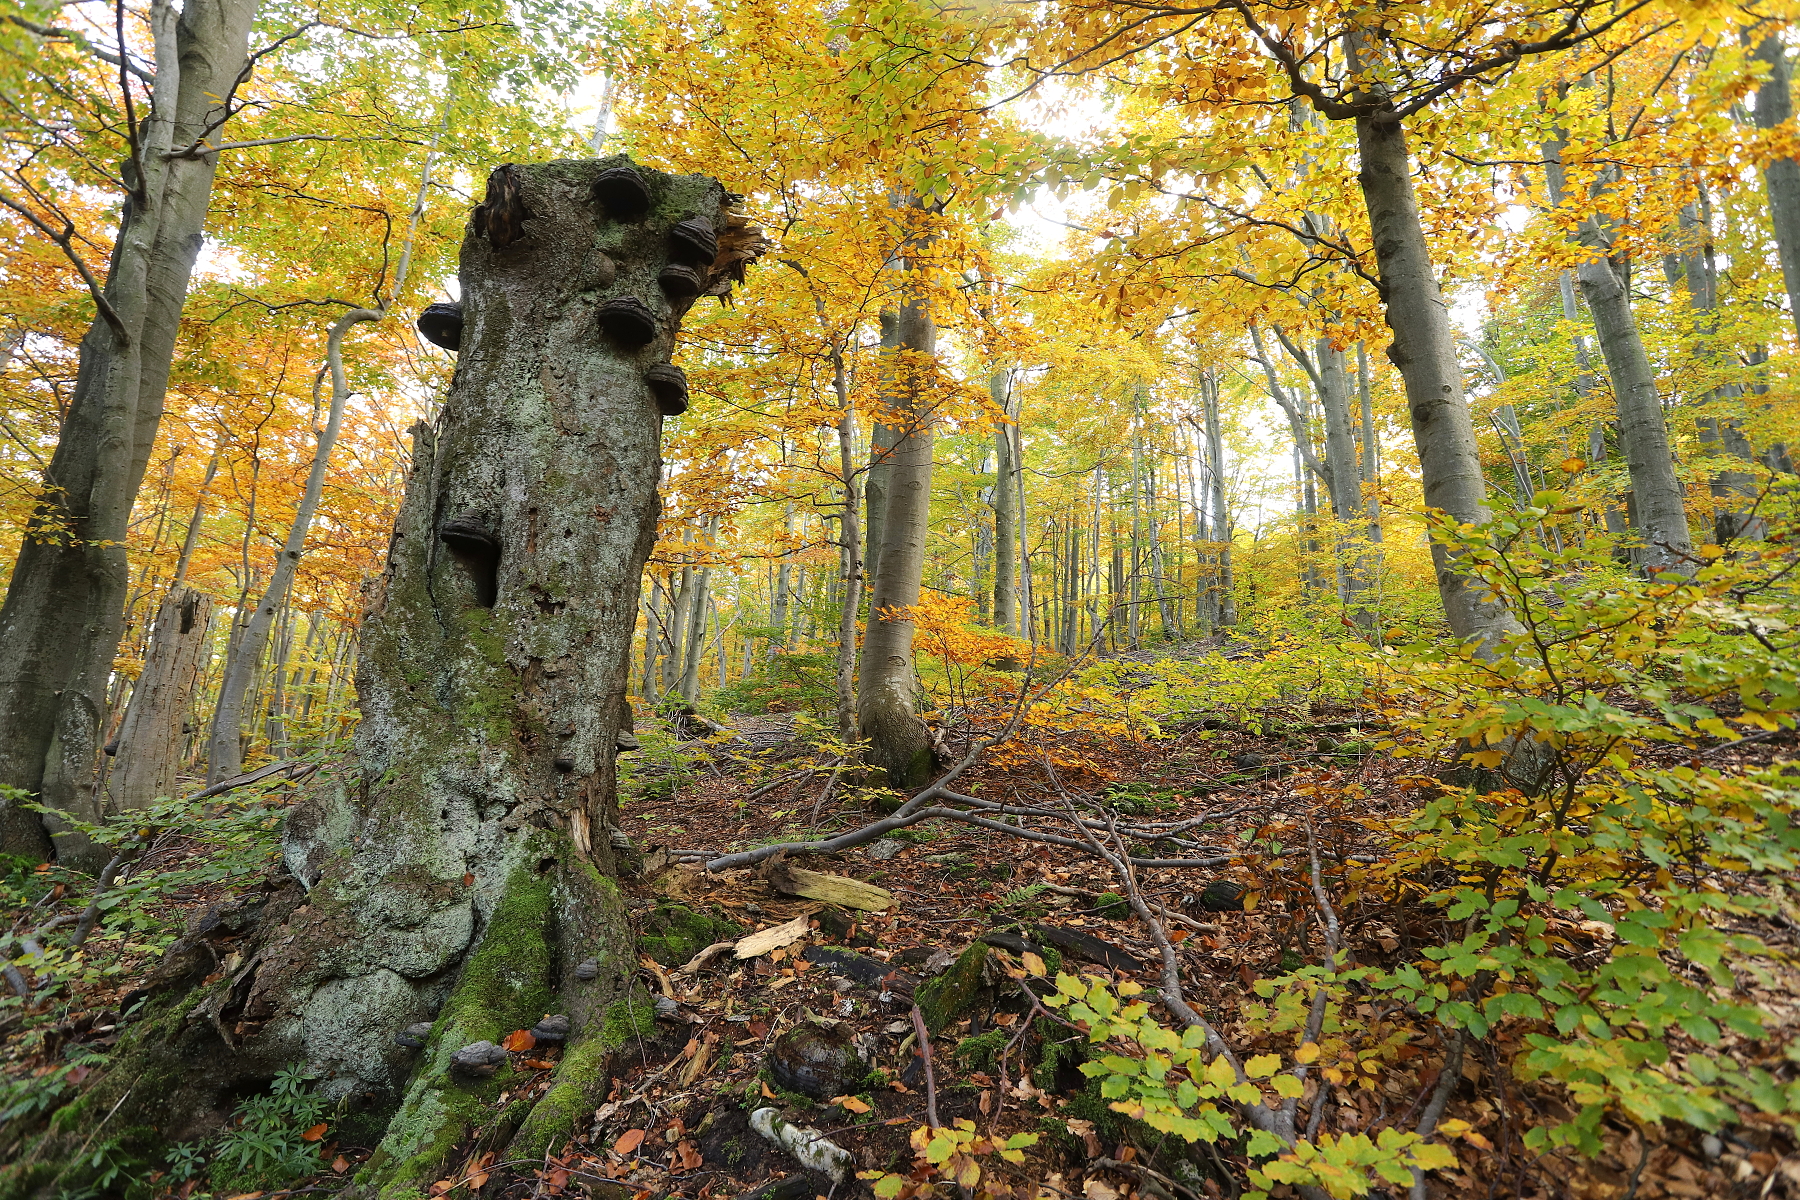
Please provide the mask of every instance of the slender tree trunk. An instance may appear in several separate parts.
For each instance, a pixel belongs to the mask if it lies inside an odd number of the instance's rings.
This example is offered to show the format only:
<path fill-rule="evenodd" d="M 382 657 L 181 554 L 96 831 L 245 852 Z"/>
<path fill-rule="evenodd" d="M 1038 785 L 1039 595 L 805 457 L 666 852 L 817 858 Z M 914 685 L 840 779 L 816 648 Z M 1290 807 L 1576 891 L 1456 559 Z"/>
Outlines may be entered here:
<path fill-rule="evenodd" d="M 993 610 L 995 627 L 1004 633 L 1019 634 L 1021 630 L 1018 614 L 1018 531 L 1015 526 L 1018 508 L 1017 469 L 1013 459 L 1010 421 L 1013 417 L 1010 390 L 1010 370 L 995 370 L 989 378 L 990 395 L 1003 417 L 995 424 L 996 471 L 993 493 L 994 547 L 994 573 Z"/>
<path fill-rule="evenodd" d="M 1771 160 L 1763 170 L 1772 226 L 1790 310 L 1789 315 L 1800 329 L 1800 161 L 1788 156 Z M 1755 58 L 1769 65 L 1769 75 L 1757 89 L 1754 105 L 1754 118 L 1758 129 L 1775 130 L 1793 117 L 1790 65 L 1778 31 L 1764 38 L 1756 47 Z"/>
<path fill-rule="evenodd" d="M 776 572 L 771 620 L 775 633 L 769 644 L 769 655 L 772 659 L 777 652 L 791 646 L 792 638 L 790 627 L 791 594 L 793 586 L 793 567 L 790 547 L 795 534 L 793 501 L 784 501 L 783 516 L 783 549 Z"/>
<path fill-rule="evenodd" d="M 1460 523 L 1487 520 L 1486 490 L 1447 305 L 1435 279 L 1411 178 L 1410 155 L 1402 122 L 1386 113 L 1356 118 L 1361 164 L 1359 180 L 1370 222 L 1386 320 L 1394 336 L 1388 355 L 1403 377 L 1410 420 L 1419 457 L 1424 500 L 1428 508 L 1441 511 Z M 1448 548 L 1433 540 L 1432 553 L 1439 596 L 1454 636 L 1488 646 L 1519 627 L 1501 603 L 1482 599 L 1486 589 L 1469 585 Z"/>
<path fill-rule="evenodd" d="M 880 565 L 880 547 L 884 545 L 886 509 L 891 491 L 895 450 L 904 433 L 904 428 L 889 423 L 886 413 L 879 413 L 873 424 L 865 489 L 866 519 L 864 523 L 868 553 L 865 567 L 869 574 L 867 587 L 874 596 Z M 879 315 L 880 326 L 879 375 L 882 386 L 882 403 L 886 407 L 904 399 L 893 394 L 897 381 L 895 362 L 896 353 L 900 348 L 900 314 L 884 308 Z"/>
<path fill-rule="evenodd" d="M 861 506 L 855 464 L 855 417 L 853 399 L 842 351 L 833 354 L 833 383 L 840 414 L 837 430 L 839 465 L 843 490 L 840 536 L 840 566 L 844 589 L 844 602 L 840 608 L 835 667 L 835 683 L 837 699 L 836 724 L 840 738 L 851 740 L 857 733 L 857 634 L 864 574 L 864 550 L 858 516 Z"/>
<path fill-rule="evenodd" d="M 326 427 L 320 432 L 306 487 L 265 593 L 231 648 L 212 721 L 208 757 L 208 783 L 216 783 L 242 771 L 240 738 L 246 694 L 256 676 L 276 615 L 286 604 L 320 499 L 331 453 L 337 438 L 350 391 L 340 352 L 345 334 L 356 324 L 381 319 L 381 311 L 357 308 L 339 318 L 330 329 L 326 351 L 333 393 Z"/>
<path fill-rule="evenodd" d="M 709 591 L 711 567 L 707 564 L 693 570 L 686 609 L 687 625 L 684 635 L 684 652 L 681 663 L 680 692 L 683 703 L 690 708 L 697 704 L 699 693 L 699 670 L 706 644 L 705 636 L 710 598 Z M 717 525 L 716 518 L 709 522 L 706 549 L 710 554 L 712 538 Z"/>
<path fill-rule="evenodd" d="M 206 494 L 214 479 L 219 465 L 221 452 L 220 447 L 215 447 L 207 468 L 202 486 L 196 500 L 193 512 L 185 532 L 183 544 L 172 586 L 177 587 L 185 583 L 204 518 Z"/>
<path fill-rule="evenodd" d="M 191 715 L 209 629 L 212 601 L 203 594 L 178 584 L 165 595 L 151 632 L 147 654 L 119 732 L 115 764 L 107 776 L 108 812 L 121 812 L 147 807 L 157 799 L 173 795 L 183 756 L 185 725 Z"/>
<path fill-rule="evenodd" d="M 1217 380 L 1216 375 L 1209 371 L 1201 379 L 1214 527 L 1208 536 L 1218 547 L 1217 557 L 1218 625 L 1234 626 L 1238 620 L 1232 550 L 1233 533 L 1226 500 L 1225 481 L 1225 462 Z"/>
<path fill-rule="evenodd" d="M 1717 370 L 1717 275 L 1712 239 L 1710 198 L 1702 183 L 1700 212 L 1691 205 L 1683 207 L 1679 220 L 1680 253 L 1665 256 L 1665 267 L 1671 291 L 1684 286 L 1695 316 L 1693 356 L 1702 372 Z M 1766 532 L 1765 522 L 1752 514 L 1758 491 L 1757 478 L 1747 470 L 1726 466 L 1714 470 L 1710 486 L 1715 512 L 1713 541 L 1723 544 L 1745 539 L 1760 540 Z M 1712 455 L 1727 454 L 1748 465 L 1755 463 L 1755 454 L 1735 415 L 1742 389 L 1728 382 L 1701 397 L 1703 409 L 1696 422 L 1703 447 Z"/>
<path fill-rule="evenodd" d="M 918 604 L 925 559 L 932 471 L 933 419 L 928 392 L 935 380 L 936 327 L 926 297 L 910 294 L 896 318 L 895 408 L 903 418 L 889 456 L 885 485 L 890 489 L 882 507 L 880 542 L 871 541 L 879 562 L 871 588 L 871 607 L 863 646 L 856 704 L 860 734 L 869 741 L 868 764 L 883 771 L 886 785 L 903 790 L 920 785 L 928 778 L 935 761 L 929 732 L 916 712 L 917 690 L 913 660 L 914 622 L 896 611 Z M 907 261 L 908 274 L 918 271 L 917 263 Z"/>
<path fill-rule="evenodd" d="M 137 189 L 126 201 L 104 289 L 105 306 L 83 340 L 76 383 L 34 516 L 29 523 L 0 613 L 0 782 L 85 819 L 97 819 L 95 741 L 124 617 L 130 513 L 156 437 L 183 307 L 210 200 L 218 154 L 174 154 L 206 137 L 217 142 L 237 80 L 243 72 L 257 0 L 194 0 L 177 11 L 165 0 L 150 10 L 156 68 L 149 116 L 140 127 L 140 151 L 127 181 Z M 97 866 L 105 854 L 58 822 L 0 800 L 0 850 L 38 860 L 55 851 L 76 865 Z"/>
<path fill-rule="evenodd" d="M 641 172 L 656 205 L 641 219 L 594 198 L 602 169 L 625 170 L 626 159 L 501 167 L 464 240 L 460 269 L 465 316 L 460 362 L 435 433 L 422 427 L 382 581 L 370 599 L 360 674 L 359 776 L 348 789 L 319 788 L 288 816 L 283 849 L 296 880 L 281 878 L 159 968 L 143 1011 L 123 1034 L 109 1073 L 92 1084 L 4 1169 L 45 1192 L 87 1188 L 95 1179 L 91 1146 L 103 1130 L 116 1156 L 162 1157 L 168 1146 L 217 1130 L 284 1065 L 301 1062 L 370 1146 L 348 1195 L 413 1196 L 458 1167 L 470 1130 L 480 1122 L 499 1162 L 538 1162 L 576 1136 L 611 1085 L 613 1053 L 649 1032 L 655 1008 L 634 978 L 637 958 L 616 883 L 616 752 L 642 569 L 655 536 L 661 421 L 645 371 L 668 363 L 680 315 L 658 288 L 673 223 L 686 217 L 729 230 L 725 191 L 709 178 Z M 491 1078 L 452 1075 L 452 1054 L 538 1022 L 547 1012 L 566 1015 L 572 1032 L 544 1093 L 503 1063 Z M 625 296 L 644 304 L 655 323 L 648 343 L 606 328 L 604 302 Z M 417 1021 L 431 1023 L 422 1050 L 408 1050 L 395 1037 Z M 599 274 L 597 243 L 616 261 L 616 278 Z"/>
<path fill-rule="evenodd" d="M 1676 473 L 1655 379 L 1633 315 L 1625 277 L 1627 262 L 1601 255 L 1579 264 L 1577 274 L 1611 380 L 1637 515 L 1637 526 L 1644 541 L 1643 560 L 1649 571 L 1691 572 L 1691 542 L 1684 503 L 1684 490 Z"/>

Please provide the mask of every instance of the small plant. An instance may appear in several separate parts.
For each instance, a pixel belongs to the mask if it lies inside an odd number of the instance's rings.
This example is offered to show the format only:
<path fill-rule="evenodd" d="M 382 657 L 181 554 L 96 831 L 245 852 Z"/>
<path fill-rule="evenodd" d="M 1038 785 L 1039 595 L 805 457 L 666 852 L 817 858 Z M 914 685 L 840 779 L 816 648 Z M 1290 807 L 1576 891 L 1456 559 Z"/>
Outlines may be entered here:
<path fill-rule="evenodd" d="M 937 1127 L 921 1126 L 914 1130 L 910 1140 L 915 1154 L 914 1170 L 905 1175 L 875 1171 L 861 1172 L 858 1177 L 869 1181 L 878 1200 L 925 1200 L 942 1195 L 959 1195 L 983 1200 L 987 1197 L 1012 1194 L 1004 1185 L 995 1186 L 992 1169 L 983 1165 L 983 1159 L 993 1156 L 1011 1164 L 1025 1162 L 1024 1150 L 1036 1145 L 1039 1139 L 1037 1134 L 1019 1133 L 1003 1139 L 982 1134 L 971 1121 L 960 1117 L 950 1126 Z"/>
<path fill-rule="evenodd" d="M 193 1143 L 172 1147 L 166 1160 L 171 1173 L 184 1180 L 198 1177 L 209 1158 L 211 1179 L 215 1188 L 233 1193 L 276 1186 L 318 1171 L 322 1165 L 320 1153 L 328 1104 L 310 1090 L 303 1064 L 294 1064 L 277 1073 L 268 1092 L 246 1099 L 235 1109 L 233 1124 L 207 1155 L 204 1145 Z"/>

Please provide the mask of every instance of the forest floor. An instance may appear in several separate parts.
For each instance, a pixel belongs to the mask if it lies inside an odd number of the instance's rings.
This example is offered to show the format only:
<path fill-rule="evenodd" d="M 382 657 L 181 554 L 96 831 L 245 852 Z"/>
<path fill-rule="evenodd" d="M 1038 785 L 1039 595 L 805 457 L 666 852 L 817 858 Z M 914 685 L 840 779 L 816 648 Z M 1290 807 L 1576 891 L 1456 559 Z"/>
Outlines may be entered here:
<path fill-rule="evenodd" d="M 1246 1162 L 1231 1147 L 1178 1146 L 1112 1112 L 1075 1067 L 1080 1033 L 1047 1020 L 1017 973 L 1026 948 L 1059 947 L 1064 971 L 1155 990 L 1158 950 L 1118 895 L 1126 885 L 1095 855 L 963 825 L 930 820 L 841 855 L 808 857 L 805 867 L 873 883 L 893 896 L 882 912 L 841 909 L 782 893 L 761 869 L 705 873 L 694 864 L 668 863 L 659 851 L 720 853 L 859 826 L 879 817 L 856 792 L 840 792 L 814 816 L 823 771 L 751 801 L 758 782 L 817 761 L 783 716 L 756 716 L 700 749 L 678 784 L 629 803 L 624 824 L 648 863 L 625 891 L 642 935 L 642 986 L 662 997 L 653 1029 L 620 1051 L 613 1090 L 575 1141 L 539 1163 L 498 1163 L 472 1154 L 432 1190 L 466 1197 L 471 1176 L 489 1197 L 782 1197 L 859 1194 L 853 1178 L 835 1188 L 750 1128 L 751 1113 L 765 1107 L 841 1146 L 855 1172 L 911 1172 L 911 1136 L 934 1105 L 940 1124 L 1040 1136 L 1021 1164 L 986 1163 L 1025 1200 L 1179 1200 L 1234 1195 Z M 1351 710 L 1315 711 L 1275 733 L 1208 721 L 1148 739 L 1088 743 L 1057 772 L 1026 762 L 974 768 L 957 786 L 983 798 L 1045 806 L 1073 793 L 1133 821 L 1192 821 L 1190 834 L 1239 854 L 1228 868 L 1141 868 L 1141 896 L 1164 910 L 1188 997 L 1242 1056 L 1293 1048 L 1294 1034 L 1272 1034 L 1253 1017 L 1257 986 L 1317 957 L 1305 853 L 1279 856 L 1314 831 L 1327 864 L 1358 853 L 1370 826 L 1418 803 L 1419 768 L 1372 749 L 1376 731 Z M 1750 1113 L 1719 1138 L 1680 1125 L 1609 1124 L 1600 1156 L 1526 1151 L 1521 1131 L 1573 1115 L 1561 1090 L 1512 1079 L 1491 1047 L 1464 1060 L 1447 1116 L 1468 1122 L 1473 1135 L 1455 1145 L 1461 1168 L 1431 1177 L 1430 1196 L 1573 1200 L 1800 1196 L 1800 1158 L 1782 1123 Z M 1322 1104 L 1321 1131 L 1340 1134 L 1412 1127 L 1443 1066 L 1445 1046 L 1415 1024 L 1391 1023 L 1365 1003 L 1359 1013 L 1390 1040 L 1322 1098 L 1310 1080 L 1303 1112 Z M 36 1014 L 14 1008 L 5 1020 L 5 1071 L 17 1080 L 50 1074 L 75 1046 L 103 1052 L 115 1037 L 116 1005 L 149 967 L 150 954 L 125 954 L 111 971 Z M 1364 894 L 1343 904 L 1343 946 L 1359 964 L 1390 964 L 1435 938 L 1428 909 Z M 1761 981 L 1786 1027 L 1741 1048 L 1745 1062 L 1775 1059 L 1800 1030 L 1795 929 L 1757 930 L 1791 958 Z M 806 917 L 806 933 L 767 953 L 681 971 L 696 949 Z M 370 1148 L 325 1144 L 325 1171 L 264 1198 L 334 1189 Z M 519 1082 L 499 1103 L 548 1086 L 558 1051 L 541 1047 L 512 1057 Z M 204 880 L 164 896 L 165 920 L 199 919 L 222 891 Z M 916 995 L 948 975 L 961 983 L 937 983 L 929 1060 L 919 1053 Z M 1563 923 L 1575 953 L 1606 938 L 1606 927 Z M 163 846 L 165 870 L 205 858 L 207 846 Z M 1774 747 L 1745 748 L 1766 761 Z"/>

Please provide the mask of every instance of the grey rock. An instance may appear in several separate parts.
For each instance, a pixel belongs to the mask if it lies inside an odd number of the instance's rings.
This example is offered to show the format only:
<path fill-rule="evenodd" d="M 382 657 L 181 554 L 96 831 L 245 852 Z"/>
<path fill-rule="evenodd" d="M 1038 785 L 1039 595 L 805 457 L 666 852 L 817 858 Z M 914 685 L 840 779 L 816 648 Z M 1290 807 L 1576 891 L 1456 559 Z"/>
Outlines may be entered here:
<path fill-rule="evenodd" d="M 679 1016 L 680 1010 L 678 1002 L 672 998 L 659 995 L 654 1000 L 655 1014 L 657 1018 L 668 1020 L 676 1020 Z"/>
<path fill-rule="evenodd" d="M 1723 1155 L 1724 1143 L 1716 1134 L 1706 1134 L 1701 1140 L 1701 1148 L 1704 1155 L 1709 1161 L 1716 1161 Z"/>
<path fill-rule="evenodd" d="M 507 1060 L 508 1051 L 491 1042 L 483 1040 L 468 1044 L 452 1055 L 450 1064 L 453 1071 L 472 1076 L 481 1077 L 493 1075 L 501 1064 Z"/>
<path fill-rule="evenodd" d="M 854 1032 L 847 1024 L 825 1024 L 806 1022 L 779 1036 L 770 1048 L 768 1062 L 771 1076 L 779 1086 L 824 1101 L 854 1091 L 868 1074 L 869 1066 L 856 1043 Z"/>
<path fill-rule="evenodd" d="M 866 853 L 868 857 L 877 861 L 889 861 L 896 857 L 904 848 L 904 843 L 900 840 L 889 838 L 884 838 L 872 844 Z"/>
<path fill-rule="evenodd" d="M 1266 765 L 1266 759 L 1262 755 L 1252 752 L 1243 752 L 1234 756 L 1231 760 L 1233 766 L 1241 770 L 1250 770 L 1260 768 Z"/>
<path fill-rule="evenodd" d="M 571 1029 L 570 1019 L 565 1015 L 559 1014 L 545 1017 L 529 1030 L 538 1043 L 561 1044 L 568 1040 Z"/>

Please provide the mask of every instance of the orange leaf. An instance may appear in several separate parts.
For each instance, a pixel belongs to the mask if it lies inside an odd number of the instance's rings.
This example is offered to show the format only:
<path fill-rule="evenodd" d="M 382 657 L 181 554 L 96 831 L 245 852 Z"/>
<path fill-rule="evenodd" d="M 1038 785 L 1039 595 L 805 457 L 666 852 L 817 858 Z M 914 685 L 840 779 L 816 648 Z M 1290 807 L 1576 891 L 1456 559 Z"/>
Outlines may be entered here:
<path fill-rule="evenodd" d="M 646 1132 L 642 1129 L 632 1129 L 627 1131 L 618 1138 L 613 1147 L 613 1152 L 622 1156 L 634 1153 L 644 1140 Z"/>
<path fill-rule="evenodd" d="M 703 1165 L 703 1159 L 692 1142 L 684 1140 L 680 1142 L 677 1148 L 679 1165 L 683 1169 L 694 1169 Z"/>
<path fill-rule="evenodd" d="M 331 1170 L 338 1174 L 342 1174 L 346 1172 L 350 1165 L 347 1159 L 341 1155 L 335 1158 L 331 1164 Z"/>
<path fill-rule="evenodd" d="M 510 1052 L 519 1052 L 528 1051 L 534 1048 L 537 1040 L 529 1030 L 519 1029 L 506 1036 L 501 1043 L 502 1048 Z"/>
<path fill-rule="evenodd" d="M 471 873 L 465 873 L 463 879 L 463 883 L 465 887 L 473 885 L 474 877 Z"/>
<path fill-rule="evenodd" d="M 851 1113 L 862 1114 L 870 1111 L 870 1105 L 853 1095 L 843 1095 L 835 1098 L 833 1102 Z"/>
<path fill-rule="evenodd" d="M 481 1189 L 488 1180 L 488 1175 L 484 1172 L 479 1172 L 467 1179 L 467 1182 L 472 1191 Z"/>
<path fill-rule="evenodd" d="M 761 1083 L 761 1093 L 765 1099 L 780 1099 L 769 1087 L 766 1081 Z"/>
<path fill-rule="evenodd" d="M 1189 937 L 1193 931 L 1185 928 L 1177 928 L 1169 931 L 1168 936 L 1171 943 L 1179 943 Z"/>
<path fill-rule="evenodd" d="M 526 1059 L 522 1062 L 526 1068 L 536 1070 L 554 1069 L 557 1064 L 551 1061 L 536 1059 Z"/>
<path fill-rule="evenodd" d="M 329 1126 L 325 1123 L 319 1123 L 306 1130 L 302 1135 L 303 1140 L 307 1142 L 316 1142 L 322 1140 Z"/>

